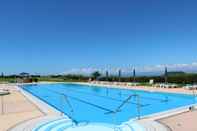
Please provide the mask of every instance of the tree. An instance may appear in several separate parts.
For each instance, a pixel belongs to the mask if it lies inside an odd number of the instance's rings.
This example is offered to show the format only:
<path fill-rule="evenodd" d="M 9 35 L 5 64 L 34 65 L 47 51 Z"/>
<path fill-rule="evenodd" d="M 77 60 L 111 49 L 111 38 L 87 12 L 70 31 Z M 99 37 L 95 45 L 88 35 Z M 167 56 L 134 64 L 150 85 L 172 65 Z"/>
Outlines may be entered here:
<path fill-rule="evenodd" d="M 97 80 L 101 75 L 98 71 L 96 71 L 91 74 L 91 75 L 93 78 L 93 79 Z"/>

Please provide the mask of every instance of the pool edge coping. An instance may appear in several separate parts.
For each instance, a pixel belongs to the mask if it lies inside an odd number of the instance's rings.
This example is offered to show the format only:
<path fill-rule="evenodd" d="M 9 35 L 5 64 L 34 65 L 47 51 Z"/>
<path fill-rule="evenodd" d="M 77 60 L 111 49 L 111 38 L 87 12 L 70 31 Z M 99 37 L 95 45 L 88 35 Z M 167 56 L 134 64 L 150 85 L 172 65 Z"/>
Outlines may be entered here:
<path fill-rule="evenodd" d="M 189 107 L 194 106 L 196 108 L 197 108 L 197 104 L 189 104 L 191 105 L 182 106 L 177 108 L 171 109 L 164 111 L 156 113 L 155 113 L 148 115 L 142 116 L 141 119 L 150 119 L 155 120 L 160 119 L 174 115 L 187 111 Z M 104 87 L 118 89 L 116 88 L 123 89 L 128 89 L 132 90 L 132 89 L 132 88 L 128 88 L 124 86 L 118 85 L 112 85 L 96 84 L 85 82 L 43 82 L 39 83 L 34 83 L 33 84 L 71 84 L 86 85 L 91 86 Z M 52 109 L 53 109 L 60 113 L 61 115 L 61 112 L 52 106 L 45 102 L 41 100 L 35 96 L 28 92 L 23 89 L 22 90 L 24 91 L 37 99 L 38 99 L 46 104 L 46 106 L 52 107 Z M 132 118 L 127 121 L 125 122 L 133 121 L 138 121 L 138 119 L 136 118 Z M 164 92 L 154 91 L 160 93 L 166 93 L 175 94 L 177 93 Z M 176 94 L 190 95 L 192 94 L 181 93 L 178 93 Z M 142 89 L 138 89 L 139 91 L 144 91 L 149 92 L 147 91 Z M 29 84 L 21 84 L 24 85 L 31 85 L 32 83 L 31 83 Z M 123 121 L 120 125 L 123 123 L 126 123 L 124 122 Z M 138 90 L 137 89 L 133 89 L 134 90 Z"/>
<path fill-rule="evenodd" d="M 160 119 L 175 115 L 188 111 L 188 108 L 192 106 L 197 106 L 197 104 L 191 104 L 193 105 L 189 105 L 173 109 L 161 112 L 156 113 L 149 115 L 144 116 L 139 120 L 135 118 L 129 119 L 128 121 L 124 122 L 123 121 L 120 125 L 116 125 L 119 126 L 125 123 L 133 121 L 137 122 L 145 119 L 148 120 L 156 121 Z M 44 109 L 39 106 L 40 102 L 38 102 L 36 101 L 40 101 L 42 102 L 40 103 L 44 103 L 45 107 L 46 108 L 54 110 L 56 113 L 57 111 L 60 117 L 61 112 L 56 109 L 47 103 L 41 100 L 35 96 L 28 92 L 23 89 L 20 89 L 22 88 L 18 86 L 21 92 L 22 93 L 29 94 L 26 96 L 31 102 L 33 99 L 33 103 L 37 106 L 44 112 L 43 110 Z M 115 88 L 126 89 L 130 89 L 124 86 L 116 85 L 109 85 L 93 84 L 89 83 L 75 82 L 45 82 L 47 83 L 43 82 L 41 83 L 32 83 L 35 84 L 67 84 L 76 84 L 85 85 L 94 86 L 103 87 L 101 86 Z M 21 84 L 24 85 L 29 85 L 27 84 Z M 185 93 L 180 93 L 180 94 L 184 94 Z M 142 91 L 144 90 L 140 89 L 138 90 L 142 90 Z M 171 92 L 167 92 L 165 93 L 169 93 Z M 175 93 L 174 93 L 171 94 L 177 94 Z M 32 84 L 31 82 L 30 86 Z M 161 92 L 164 93 L 166 92 Z M 188 95 L 190 94 L 185 94 Z M 67 117 L 66 114 L 65 116 Z M 157 92 L 156 90 L 155 92 Z M 35 100 L 36 99 L 38 100 Z M 102 126 L 102 123 L 101 124 Z"/>

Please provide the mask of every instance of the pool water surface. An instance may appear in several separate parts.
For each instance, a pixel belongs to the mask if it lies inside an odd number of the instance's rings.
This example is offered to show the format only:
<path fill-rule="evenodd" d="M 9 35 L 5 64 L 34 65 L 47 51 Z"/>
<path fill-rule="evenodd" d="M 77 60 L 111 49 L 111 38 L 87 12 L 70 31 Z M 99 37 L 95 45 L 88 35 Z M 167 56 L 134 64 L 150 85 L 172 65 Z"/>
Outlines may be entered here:
<path fill-rule="evenodd" d="M 195 99 L 192 95 L 176 94 L 170 93 L 152 92 L 137 90 L 132 90 L 102 87 L 85 85 L 73 84 L 39 84 L 35 85 L 27 85 L 23 87 L 23 89 L 60 111 L 70 117 L 73 121 L 78 122 L 106 123 L 113 124 L 120 124 L 129 120 L 133 118 L 141 117 L 147 115 L 181 107 L 193 104 L 195 103 Z"/>

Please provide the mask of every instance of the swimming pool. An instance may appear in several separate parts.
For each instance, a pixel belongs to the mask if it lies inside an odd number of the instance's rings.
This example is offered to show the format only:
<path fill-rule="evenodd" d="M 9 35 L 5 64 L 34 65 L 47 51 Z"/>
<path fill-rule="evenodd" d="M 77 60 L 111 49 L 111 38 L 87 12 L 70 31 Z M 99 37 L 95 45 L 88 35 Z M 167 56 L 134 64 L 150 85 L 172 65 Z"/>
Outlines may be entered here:
<path fill-rule="evenodd" d="M 74 84 L 40 84 L 36 85 L 26 85 L 22 88 L 27 91 L 33 95 L 67 115 L 71 119 L 76 122 L 86 122 L 99 123 L 120 124 L 129 120 L 133 118 L 141 117 L 147 115 L 181 107 L 196 103 L 195 102 L 195 98 L 191 95 L 177 94 L 156 92 L 152 92 L 137 90 L 131 90 L 112 88 L 93 86 Z"/>

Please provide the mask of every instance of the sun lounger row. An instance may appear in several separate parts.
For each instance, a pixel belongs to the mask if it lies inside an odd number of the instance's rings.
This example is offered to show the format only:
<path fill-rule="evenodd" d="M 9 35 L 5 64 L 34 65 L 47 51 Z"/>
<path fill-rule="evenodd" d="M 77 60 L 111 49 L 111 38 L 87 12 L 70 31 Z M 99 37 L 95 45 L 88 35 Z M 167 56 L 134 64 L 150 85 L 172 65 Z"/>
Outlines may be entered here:
<path fill-rule="evenodd" d="M 108 85 L 123 86 L 127 87 L 128 86 L 137 86 L 141 84 L 139 83 L 125 82 L 115 82 L 101 81 L 93 81 L 89 83 L 91 84 L 95 84 Z M 182 87 L 182 86 L 181 86 L 177 84 L 169 83 L 168 84 L 162 83 L 159 83 L 152 85 L 153 87 L 158 88 L 177 88 Z M 187 86 L 183 86 L 184 87 L 182 88 L 190 90 L 197 89 L 197 85 L 185 85 Z"/>
<path fill-rule="evenodd" d="M 197 89 L 197 85 L 187 85 L 183 87 L 184 89 L 193 90 Z"/>
<path fill-rule="evenodd" d="M 136 86 L 140 83 L 128 82 L 115 82 L 101 81 L 92 81 L 88 83 L 93 84 L 109 85 L 122 86 Z"/>
<path fill-rule="evenodd" d="M 177 88 L 180 87 L 176 84 L 169 84 L 171 83 L 168 84 L 161 83 L 153 85 L 156 87 L 163 88 Z"/>

